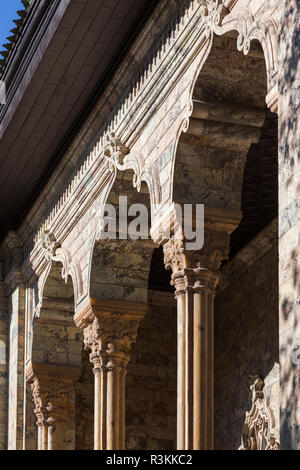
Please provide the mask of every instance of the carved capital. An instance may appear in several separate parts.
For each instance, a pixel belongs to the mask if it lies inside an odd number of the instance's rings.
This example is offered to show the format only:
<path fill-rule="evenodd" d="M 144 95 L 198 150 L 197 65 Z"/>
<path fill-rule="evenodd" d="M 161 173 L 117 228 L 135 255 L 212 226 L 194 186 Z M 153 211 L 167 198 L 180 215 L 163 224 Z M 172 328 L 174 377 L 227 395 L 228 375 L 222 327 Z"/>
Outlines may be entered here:
<path fill-rule="evenodd" d="M 185 246 L 187 242 L 173 237 L 164 245 L 164 260 L 166 269 L 172 269 L 172 284 L 176 289 L 177 294 L 182 293 L 189 289 L 193 289 L 198 291 L 202 288 L 207 287 L 214 289 L 219 279 L 219 270 L 222 260 L 227 259 L 229 251 L 229 241 L 230 235 L 226 232 L 220 232 L 207 230 L 205 233 L 205 239 L 203 248 L 197 251 L 187 250 Z"/>
<path fill-rule="evenodd" d="M 75 316 L 75 323 L 80 327 L 84 329 L 84 341 L 85 349 L 90 351 L 90 360 L 94 367 L 94 373 L 98 372 L 104 368 L 108 369 L 114 367 L 118 367 L 125 368 L 128 362 L 130 357 L 129 353 L 132 345 L 136 340 L 139 324 L 141 320 L 147 312 L 147 305 L 127 302 L 94 299 L 90 299 L 87 305 L 79 312 Z"/>
<path fill-rule="evenodd" d="M 49 425 L 53 425 L 57 422 L 64 422 L 68 416 L 69 408 L 70 396 L 74 389 L 74 383 L 80 378 L 80 369 L 78 368 L 55 365 L 34 363 L 28 366 L 26 372 L 27 381 L 30 385 L 32 393 L 32 398 L 34 405 L 34 412 L 36 416 L 38 426 Z"/>
<path fill-rule="evenodd" d="M 32 395 L 32 400 L 34 404 L 34 413 L 37 419 L 36 424 L 40 426 L 47 424 L 48 416 L 47 406 L 48 402 L 48 396 L 47 391 L 41 389 L 40 382 L 35 376 L 30 384 Z"/>
<path fill-rule="evenodd" d="M 69 396 L 73 390 L 73 384 L 69 382 L 41 379 L 34 377 L 31 383 L 31 387 L 34 406 L 34 412 L 36 416 L 38 426 L 47 425 L 52 425 L 56 422 L 64 422 L 68 415 Z"/>

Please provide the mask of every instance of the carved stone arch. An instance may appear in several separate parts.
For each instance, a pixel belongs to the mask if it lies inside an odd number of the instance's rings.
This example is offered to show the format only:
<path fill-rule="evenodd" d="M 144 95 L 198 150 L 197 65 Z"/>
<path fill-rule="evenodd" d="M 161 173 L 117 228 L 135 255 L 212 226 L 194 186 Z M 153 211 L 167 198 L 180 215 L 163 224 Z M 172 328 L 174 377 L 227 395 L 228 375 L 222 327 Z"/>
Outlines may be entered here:
<path fill-rule="evenodd" d="M 247 57 L 252 55 L 259 49 L 258 42 L 264 58 L 264 68 L 266 72 L 265 88 L 262 103 L 262 109 L 265 102 L 272 112 L 277 112 L 277 83 L 276 79 L 278 66 L 277 35 L 277 25 L 274 18 L 267 16 L 261 16 L 258 20 L 254 18 L 249 8 L 243 8 L 233 9 L 236 2 L 231 0 L 199 0 L 201 16 L 199 25 L 204 25 L 198 39 L 198 50 L 191 50 L 191 59 L 188 64 L 189 69 L 184 72 L 188 77 L 191 75 L 189 92 L 186 96 L 186 107 L 173 142 L 172 149 L 170 183 L 170 198 L 156 215 L 152 230 L 154 241 L 160 241 L 159 229 L 160 221 L 166 211 L 171 210 L 172 203 L 177 202 L 174 196 L 174 186 L 176 159 L 180 138 L 191 131 L 191 120 L 196 113 L 193 102 L 193 94 L 197 80 L 209 57 L 216 38 L 222 38 L 234 33 L 235 37 L 235 51 Z M 257 130 L 263 125 L 263 116 L 258 119 Z M 254 47 L 250 48 L 250 43 L 258 43 Z M 237 159 L 237 167 L 241 161 Z M 258 138 L 254 136 L 253 142 Z"/>
<path fill-rule="evenodd" d="M 116 174 L 117 171 L 124 172 L 122 171 L 132 170 L 134 174 L 133 179 L 133 186 L 140 193 L 142 182 L 147 184 L 150 196 L 151 208 L 154 208 L 160 204 L 161 200 L 161 192 L 159 176 L 156 167 L 151 163 L 146 163 L 142 152 L 133 152 L 123 143 L 121 139 L 112 132 L 105 134 L 104 143 L 104 155 L 108 163 L 109 168 L 111 172 Z"/>
<path fill-rule="evenodd" d="M 190 86 L 190 99 L 193 104 L 191 116 L 184 121 L 177 136 L 178 142 L 173 162 L 172 187 L 172 203 L 203 203 L 208 206 L 240 211 L 240 202 L 243 180 L 243 170 L 250 145 L 259 141 L 266 114 L 265 108 L 266 80 L 265 62 L 259 45 L 250 56 L 245 56 L 236 49 L 236 34 L 229 34 L 218 37 L 210 35 L 207 49 L 198 62 L 197 67 L 193 67 L 193 79 Z"/>
<path fill-rule="evenodd" d="M 74 301 L 76 306 L 80 301 L 83 294 L 83 282 L 81 270 L 79 263 L 74 256 L 73 259 L 70 252 L 68 249 L 61 247 L 60 243 L 56 239 L 53 233 L 49 231 L 45 231 L 42 235 L 41 239 L 42 243 L 42 248 L 45 256 L 49 263 L 49 267 L 47 271 L 49 273 L 51 269 L 51 264 L 54 262 L 62 264 L 61 275 L 66 284 L 68 280 L 69 275 L 72 279 L 74 288 Z M 46 274 L 42 285 L 46 284 L 45 283 L 47 278 Z"/>
<path fill-rule="evenodd" d="M 193 75 L 193 79 L 190 86 L 187 105 L 185 114 L 182 120 L 176 135 L 173 149 L 172 162 L 173 162 L 171 172 L 171 182 L 174 182 L 174 177 L 176 154 L 180 138 L 182 134 L 187 132 L 189 127 L 190 118 L 192 115 L 194 107 L 193 104 L 193 92 L 195 85 L 197 79 L 206 60 L 210 53 L 213 43 L 213 37 L 211 34 L 208 38 L 204 39 L 204 43 L 203 43 L 197 58 L 197 62 L 195 70 Z M 173 186 L 172 184 L 171 200 L 174 201 Z"/>
<path fill-rule="evenodd" d="M 39 302 L 29 331 L 28 354 L 26 365 L 26 378 L 31 387 L 34 406 L 33 410 L 37 420 L 37 449 L 53 450 L 75 450 L 76 436 L 77 417 L 74 406 L 77 391 L 75 384 L 81 377 L 83 353 L 83 335 L 81 330 L 77 328 L 74 321 L 75 307 L 75 284 L 74 279 L 78 274 L 74 270 L 69 252 L 60 248 L 53 234 L 48 232 L 42 237 L 44 254 L 48 261 L 46 268 L 39 283 Z"/>

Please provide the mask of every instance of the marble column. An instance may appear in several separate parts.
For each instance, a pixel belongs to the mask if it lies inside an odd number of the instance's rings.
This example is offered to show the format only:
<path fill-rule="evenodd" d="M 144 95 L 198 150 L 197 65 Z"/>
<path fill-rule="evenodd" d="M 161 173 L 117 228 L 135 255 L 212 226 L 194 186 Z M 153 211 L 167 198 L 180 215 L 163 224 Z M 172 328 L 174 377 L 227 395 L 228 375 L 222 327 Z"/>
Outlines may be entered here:
<path fill-rule="evenodd" d="M 90 351 L 90 361 L 93 365 L 94 382 L 94 450 L 125 450 L 125 382 L 127 367 L 130 357 L 131 344 L 135 342 L 139 324 L 147 310 L 147 305 L 126 302 L 90 299 L 86 306 L 75 316 L 76 325 L 84 329 L 84 340 L 85 348 Z"/>
<path fill-rule="evenodd" d="M 205 216 L 204 245 L 200 251 L 191 251 L 186 249 L 186 239 L 173 235 L 164 245 L 165 268 L 172 270 L 172 282 L 177 300 L 178 349 L 177 416 L 177 450 L 212 450 L 214 445 L 214 301 L 215 291 L 220 275 L 219 269 L 222 260 L 228 257 L 230 233 L 237 226 L 240 219 L 240 213 L 225 216 L 219 209 L 214 210 L 210 207 L 209 214 Z"/>

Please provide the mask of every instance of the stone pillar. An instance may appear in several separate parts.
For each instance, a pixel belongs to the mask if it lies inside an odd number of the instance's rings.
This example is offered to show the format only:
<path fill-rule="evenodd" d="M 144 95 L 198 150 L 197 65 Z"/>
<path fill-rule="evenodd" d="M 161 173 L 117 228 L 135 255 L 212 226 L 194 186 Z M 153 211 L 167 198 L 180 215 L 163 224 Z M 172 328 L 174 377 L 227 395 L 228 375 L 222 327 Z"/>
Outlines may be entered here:
<path fill-rule="evenodd" d="M 300 199 L 299 195 L 300 179 L 300 41 L 300 5 L 299 0 L 284 0 L 280 2 L 279 57 L 278 117 L 279 133 L 279 331 L 280 370 L 281 378 L 280 388 L 281 404 L 281 430 L 280 441 L 281 449 L 300 449 L 300 281 Z"/>
<path fill-rule="evenodd" d="M 214 445 L 214 301 L 215 291 L 219 278 L 219 268 L 222 260 L 226 259 L 228 255 L 230 234 L 237 225 L 241 214 L 231 210 L 231 214 L 224 215 L 229 211 L 207 208 L 205 218 L 204 245 L 202 249 L 196 252 L 187 250 L 184 236 L 181 240 L 176 234 L 168 241 L 164 245 L 165 265 L 167 269 L 172 269 L 172 282 L 177 300 L 178 318 L 178 380 L 177 403 L 177 450 L 212 450 Z"/>
<path fill-rule="evenodd" d="M 75 383 L 80 378 L 81 368 L 64 366 L 44 364 L 31 364 L 27 367 L 26 374 L 27 379 L 31 387 L 37 426 L 37 450 L 75 450 Z"/>
<path fill-rule="evenodd" d="M 5 278 L 5 282 L 8 294 L 8 303 L 9 307 L 8 312 L 8 378 L 9 386 L 8 401 L 8 450 L 23 450 L 23 430 L 24 408 L 24 390 L 25 378 L 24 355 L 25 299 L 25 285 L 21 267 L 23 260 L 23 252 L 20 240 L 15 232 L 11 231 L 7 235 L 3 243 L 8 251 L 10 259 L 7 260 L 7 265 L 8 273 Z"/>
<path fill-rule="evenodd" d="M 75 317 L 76 325 L 84 329 L 84 340 L 85 348 L 90 350 L 90 360 L 93 365 L 93 369 L 95 380 L 94 409 L 94 450 L 125 450 L 125 377 L 130 356 L 129 352 L 132 344 L 136 339 L 138 327 L 147 310 L 147 305 L 127 302 L 91 299 L 88 303 Z"/>

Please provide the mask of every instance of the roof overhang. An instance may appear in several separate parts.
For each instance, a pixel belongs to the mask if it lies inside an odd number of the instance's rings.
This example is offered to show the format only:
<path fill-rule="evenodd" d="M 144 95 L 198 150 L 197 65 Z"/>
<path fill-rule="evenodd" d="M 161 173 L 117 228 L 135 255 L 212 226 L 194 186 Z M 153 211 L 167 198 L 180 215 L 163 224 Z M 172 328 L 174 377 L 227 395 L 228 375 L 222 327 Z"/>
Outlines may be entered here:
<path fill-rule="evenodd" d="M 159 1 L 135 0 L 55 0 L 51 2 L 44 0 L 35 0 L 27 15 L 25 23 L 10 55 L 1 78 L 6 83 L 7 93 L 6 106 L 0 106 L 0 186 L 1 222 L 0 237 L 3 237 L 9 228 L 16 229 L 39 194 L 76 134 L 99 98 L 108 85 L 109 81 L 128 52 L 132 44 Z"/>

